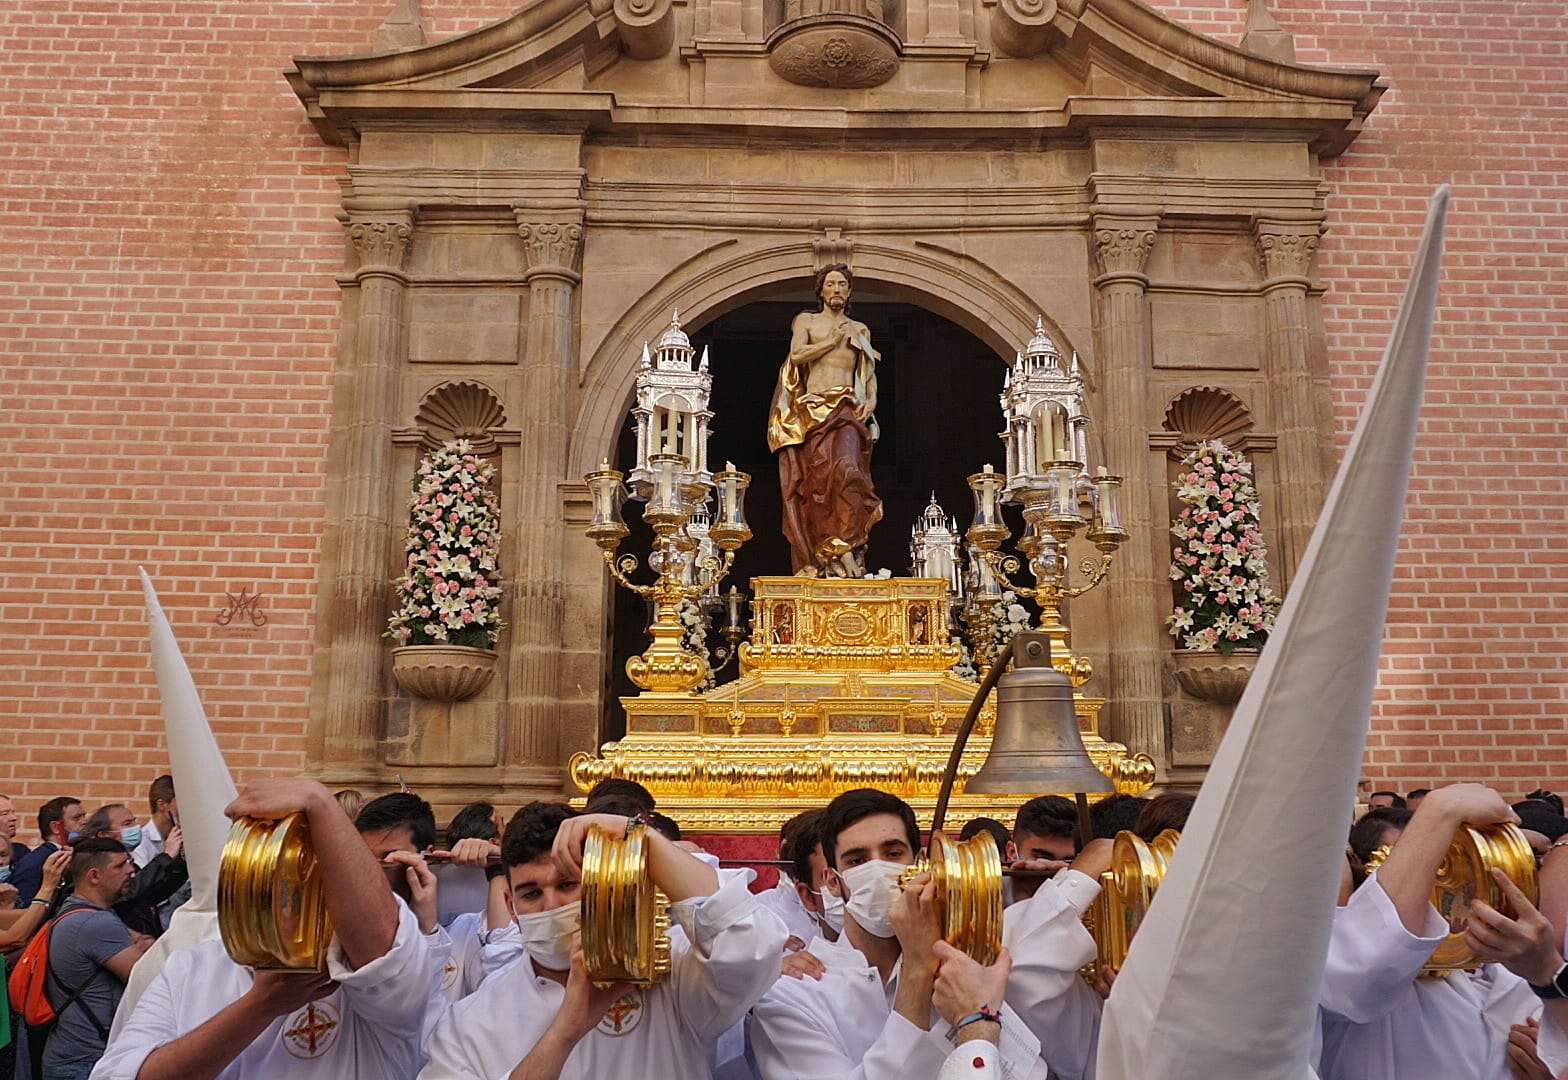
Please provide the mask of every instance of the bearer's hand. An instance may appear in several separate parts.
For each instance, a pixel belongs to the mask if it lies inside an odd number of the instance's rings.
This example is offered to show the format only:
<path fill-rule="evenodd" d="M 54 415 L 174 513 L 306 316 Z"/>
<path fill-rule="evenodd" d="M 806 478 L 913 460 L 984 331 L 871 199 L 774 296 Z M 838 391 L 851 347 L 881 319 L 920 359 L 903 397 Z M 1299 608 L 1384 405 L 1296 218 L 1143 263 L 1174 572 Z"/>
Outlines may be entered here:
<path fill-rule="evenodd" d="M 1098 883 L 1101 874 L 1111 869 L 1111 857 L 1114 843 L 1111 839 L 1094 839 L 1087 843 L 1071 863 L 1070 868 L 1083 873 Z"/>
<path fill-rule="evenodd" d="M 183 849 L 183 832 L 180 826 L 175 825 L 163 842 L 162 853 L 168 855 L 171 859 L 179 857 Z"/>
<path fill-rule="evenodd" d="M 614 837 L 618 838 L 624 835 L 629 819 L 623 816 L 610 814 L 586 814 L 564 820 L 558 828 L 552 849 L 552 859 L 564 877 L 570 880 L 581 880 L 584 841 L 590 827 L 598 825 L 604 828 Z"/>
<path fill-rule="evenodd" d="M 932 950 L 935 943 L 941 939 L 941 918 L 935 896 L 935 886 L 930 873 L 926 872 L 914 877 L 895 900 L 889 917 L 902 950 L 904 972 L 935 975 L 938 961 Z"/>
<path fill-rule="evenodd" d="M 999 1011 L 1005 998 L 1008 977 L 1012 966 L 1011 956 L 1005 948 L 1001 949 L 995 964 L 983 967 L 971 957 L 944 941 L 937 941 L 933 946 L 933 953 L 940 965 L 933 991 L 933 1005 L 950 1026 L 985 1007 Z"/>
<path fill-rule="evenodd" d="M 566 1041 L 575 1044 L 594 1029 L 612 1005 L 632 988 L 627 983 L 613 983 L 603 988 L 596 987 L 585 970 L 581 946 L 581 933 L 574 934 L 570 965 L 563 1002 L 552 1024 Z"/>
<path fill-rule="evenodd" d="M 1021 870 L 1041 874 L 1043 878 L 1053 877 L 1057 873 L 1071 865 L 1068 861 L 1039 858 L 1034 859 L 1018 859 L 1011 862 L 1008 867 L 1013 870 Z"/>
<path fill-rule="evenodd" d="M 1513 1025 L 1510 1030 L 1505 1056 L 1511 1077 L 1515 1080 L 1553 1080 L 1552 1073 L 1539 1056 L 1537 1048 L 1539 1031 L 1539 1020 L 1530 1016 L 1524 1024 Z"/>
<path fill-rule="evenodd" d="M 1484 902 L 1476 899 L 1471 905 L 1466 934 L 1466 944 L 1485 959 L 1502 964 L 1532 985 L 1543 986 L 1552 981 L 1564 962 L 1552 925 L 1535 907 L 1501 869 L 1493 868 L 1492 876 L 1518 915 L 1511 919 Z"/>
<path fill-rule="evenodd" d="M 328 996 L 338 987 L 326 971 L 304 972 L 280 972 L 256 971 L 251 988 L 245 996 L 250 999 L 251 1006 L 257 1013 L 274 1019 L 288 1015 L 309 1003 Z"/>
<path fill-rule="evenodd" d="M 1113 988 L 1117 975 L 1117 971 L 1108 965 L 1098 965 L 1092 989 L 1103 999 L 1108 999 Z"/>
<path fill-rule="evenodd" d="M 797 979 L 802 979 L 808 976 L 820 982 L 826 970 L 822 962 L 811 953 L 802 949 L 786 955 L 783 960 L 781 975 Z"/>
<path fill-rule="evenodd" d="M 422 856 L 404 851 L 392 851 L 386 857 L 387 863 L 403 866 L 410 894 L 409 906 L 418 920 L 420 932 L 424 934 L 432 933 L 436 928 L 438 921 L 437 896 L 437 880 Z"/>
<path fill-rule="evenodd" d="M 318 782 L 307 777 L 282 778 L 276 777 L 251 781 L 233 802 L 225 808 L 225 814 L 231 819 L 250 817 L 274 821 L 283 819 L 296 812 L 317 810 L 329 803 L 334 807 L 338 806 L 330 793 Z"/>
<path fill-rule="evenodd" d="M 14 907 L 16 899 L 19 894 L 19 890 L 14 886 L 7 884 L 0 884 L 0 909 L 9 909 Z M 0 837 L 0 842 L 7 842 L 7 841 Z"/>
<path fill-rule="evenodd" d="M 1452 823 L 1455 828 L 1462 824 L 1481 825 L 1502 822 L 1519 823 L 1518 816 L 1498 792 L 1482 784 L 1464 783 L 1436 789 L 1423 799 L 1415 813 L 1429 818 L 1434 816 Z"/>
<path fill-rule="evenodd" d="M 465 838 L 458 841 L 449 852 L 438 851 L 433 854 L 448 854 L 452 865 L 484 869 L 488 867 L 490 857 L 499 857 L 501 853 L 500 845 L 494 842 L 476 838 Z"/>

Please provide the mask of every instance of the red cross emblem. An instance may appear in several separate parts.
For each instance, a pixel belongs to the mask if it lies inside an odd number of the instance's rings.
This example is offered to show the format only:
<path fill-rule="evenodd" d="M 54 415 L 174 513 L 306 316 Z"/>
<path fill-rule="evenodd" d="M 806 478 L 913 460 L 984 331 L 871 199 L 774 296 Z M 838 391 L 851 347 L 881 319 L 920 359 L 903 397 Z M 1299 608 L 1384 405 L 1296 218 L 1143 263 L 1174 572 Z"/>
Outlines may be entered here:
<path fill-rule="evenodd" d="M 637 990 L 632 990 L 617 1000 L 607 1011 L 597 1026 L 598 1030 L 604 1034 L 616 1037 L 628 1034 L 636 1028 L 640 1022 L 644 1005 L 641 992 Z"/>
<path fill-rule="evenodd" d="M 283 1044 L 288 1053 L 295 1057 L 308 1059 L 320 1057 L 335 1043 L 341 1026 L 338 1014 L 334 1007 L 323 1002 L 312 1002 L 291 1017 L 282 1034 Z"/>

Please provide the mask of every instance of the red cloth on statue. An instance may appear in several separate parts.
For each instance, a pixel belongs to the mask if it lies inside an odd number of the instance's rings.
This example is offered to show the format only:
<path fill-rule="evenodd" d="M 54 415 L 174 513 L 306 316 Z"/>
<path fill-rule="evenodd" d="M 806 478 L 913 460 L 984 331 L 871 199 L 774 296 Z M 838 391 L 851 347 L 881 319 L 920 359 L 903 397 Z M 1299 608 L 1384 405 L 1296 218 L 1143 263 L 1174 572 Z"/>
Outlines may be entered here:
<path fill-rule="evenodd" d="M 882 505 L 874 490 L 869 466 L 874 444 L 869 427 L 855 415 L 856 401 L 846 397 L 821 422 L 808 431 L 802 443 L 782 447 L 777 454 L 783 505 L 783 531 L 791 546 L 793 571 L 822 564 L 842 551 L 823 551 L 829 541 L 840 540 L 848 551 L 865 546 L 871 528 L 882 518 Z"/>

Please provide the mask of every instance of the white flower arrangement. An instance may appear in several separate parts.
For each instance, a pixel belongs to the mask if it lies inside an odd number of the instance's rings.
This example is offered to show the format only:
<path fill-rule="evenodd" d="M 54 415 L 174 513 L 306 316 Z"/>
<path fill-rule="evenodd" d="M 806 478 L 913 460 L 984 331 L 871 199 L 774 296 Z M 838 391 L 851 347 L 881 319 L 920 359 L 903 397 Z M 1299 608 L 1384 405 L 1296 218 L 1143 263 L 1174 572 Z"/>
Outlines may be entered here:
<path fill-rule="evenodd" d="M 1238 648 L 1261 648 L 1272 628 L 1281 601 L 1272 591 L 1267 564 L 1267 550 L 1260 531 L 1258 502 L 1250 463 L 1216 439 L 1202 443 L 1184 459 L 1175 488 L 1183 507 L 1170 529 L 1176 539 L 1169 576 L 1176 585 L 1176 605 L 1165 624 L 1186 650 L 1217 651 L 1226 656 Z"/>
<path fill-rule="evenodd" d="M 409 506 L 409 524 L 405 540 L 406 568 L 395 584 L 400 607 L 389 619 L 386 635 L 401 645 L 450 644 L 489 648 L 504 626 L 497 605 L 501 595 L 497 560 L 501 531 L 496 497 L 491 485 L 496 470 L 464 440 L 453 440 L 421 457 Z"/>
<path fill-rule="evenodd" d="M 982 628 L 984 649 L 994 659 L 1019 631 L 1031 629 L 1033 617 L 1014 592 L 1008 590 L 1003 593 L 999 602 L 986 608 L 988 623 Z M 949 671 L 962 678 L 977 679 L 977 670 L 969 643 L 964 641 L 961 658 Z"/>
<path fill-rule="evenodd" d="M 717 685 L 711 657 L 707 645 L 707 622 L 704 608 L 694 599 L 682 598 L 677 609 L 677 615 L 682 627 L 681 649 L 701 655 L 705 662 L 705 672 L 701 681 L 693 688 L 694 692 L 703 692 Z"/>

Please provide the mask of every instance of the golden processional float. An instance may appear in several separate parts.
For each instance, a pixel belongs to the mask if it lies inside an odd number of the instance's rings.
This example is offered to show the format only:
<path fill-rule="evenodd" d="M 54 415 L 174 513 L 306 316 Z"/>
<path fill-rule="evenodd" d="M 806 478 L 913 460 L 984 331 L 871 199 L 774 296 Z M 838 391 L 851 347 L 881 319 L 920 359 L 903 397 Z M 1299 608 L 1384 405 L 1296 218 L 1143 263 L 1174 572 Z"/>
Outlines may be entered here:
<path fill-rule="evenodd" d="M 1051 638 L 1055 665 L 1078 688 L 1092 676 L 1092 663 L 1071 651 L 1061 605 L 1103 581 L 1126 534 L 1119 521 L 1119 477 L 1088 471 L 1085 394 L 1076 358 L 1067 366 L 1041 324 L 1007 375 L 1001 401 L 1007 418 L 1007 473 L 986 468 L 968 479 L 975 501 L 974 522 L 963 536 L 934 502 L 912 532 L 910 577 L 763 576 L 751 580 L 749 629 L 741 627 L 739 591 L 719 592 L 737 550 L 751 535 L 743 513 L 749 476 L 732 468 L 712 474 L 707 467 L 708 355 L 699 362 L 676 317 L 652 349 L 645 346 L 636 386 L 636 462 L 628 474 L 606 465 L 585 477 L 594 511 L 587 535 L 599 546 L 614 581 L 646 598 L 653 608 L 649 649 L 627 662 L 627 673 L 643 693 L 621 699 L 627 718 L 626 736 L 570 763 L 570 778 L 581 792 L 610 777 L 636 780 L 654 793 L 660 807 L 692 831 L 771 832 L 796 813 L 860 786 L 897 793 L 929 822 L 958 720 L 976 697 L 977 679 L 954 673 L 966 650 L 953 631 L 961 622 L 979 678 L 997 658 L 1005 590 L 1033 599 L 1042 611 L 1040 629 Z M 1099 735 L 1103 699 L 1075 695 L 1076 732 L 1033 732 L 1029 738 L 1080 744 L 1115 790 L 1139 793 L 1154 783 L 1153 761 Z M 998 728 L 996 699 L 983 701 L 974 738 L 958 766 L 954 807 L 967 815 L 1011 813 L 1023 799 L 987 797 L 965 786 L 984 761 Z M 701 692 L 710 657 L 690 647 L 681 615 L 729 607 L 722 659 L 738 658 L 738 678 Z M 655 580 L 634 582 L 639 559 L 619 549 L 628 532 L 620 510 L 628 498 L 645 502 L 642 517 L 656 533 L 647 561 Z M 1022 559 L 1000 551 L 1009 534 L 999 514 L 1002 502 L 1021 503 L 1028 529 L 1018 543 Z M 1085 541 L 1093 547 L 1073 565 L 1068 546 Z M 1047 786 L 1028 789 L 1030 795 L 1076 790 Z M 1033 586 L 1012 579 L 1027 566 Z"/>
<path fill-rule="evenodd" d="M 739 595 L 731 589 L 730 652 L 740 660 L 740 677 L 725 687 L 698 694 L 709 660 L 685 644 L 682 605 L 714 598 L 739 546 L 751 537 L 743 513 L 748 477 L 732 468 L 710 474 L 706 463 L 707 361 L 693 369 L 691 346 L 674 320 L 638 379 L 638 463 L 629 483 L 655 533 L 651 585 L 631 581 L 638 560 L 615 554 L 627 531 L 618 513 L 629 488 L 622 473 L 606 466 L 587 477 L 594 501 L 593 537 L 617 581 L 653 602 L 652 645 L 627 668 L 644 693 L 627 699 L 628 737 L 572 762 L 572 778 L 582 790 L 609 776 L 645 783 L 672 815 L 695 830 L 772 831 L 792 814 L 857 786 L 874 786 L 904 796 L 933 826 L 927 852 L 903 877 L 930 872 L 947 941 L 986 964 L 1000 949 L 1004 869 L 990 833 L 955 842 L 942 832 L 946 811 L 1007 811 L 1041 793 L 1084 793 L 1146 791 L 1154 779 L 1152 762 L 1098 736 L 1101 701 L 1076 692 L 1093 671 L 1088 660 L 1071 652 L 1060 605 L 1102 581 L 1125 534 L 1117 516 L 1117 477 L 1087 474 L 1082 389 L 1075 363 L 1066 372 L 1042 327 L 1011 369 L 1002 400 L 1008 416 L 1006 475 L 984 469 L 968 479 L 976 501 L 964 572 L 952 523 L 934 506 L 914 532 L 911 578 L 766 577 L 754 579 L 750 639 L 739 627 Z M 332 929 L 306 817 L 295 813 L 277 821 L 243 818 L 233 824 L 219 867 L 218 910 L 221 937 L 234 962 L 262 970 L 322 969 Z M 582 933 L 585 965 L 596 981 L 653 985 L 670 971 L 668 902 L 646 872 L 646 825 L 635 825 L 622 837 L 594 825 L 583 845 Z M 1434 885 L 1432 902 L 1455 930 L 1434 952 L 1425 975 L 1480 966 L 1464 943 L 1463 922 L 1476 898 L 1514 914 L 1489 872 L 1499 866 L 1533 902 L 1538 889 L 1532 853 L 1517 826 L 1461 827 Z M 1100 895 L 1084 920 L 1098 944 L 1095 965 L 1119 970 L 1179 843 L 1179 834 L 1170 829 L 1148 842 L 1128 831 L 1117 836 Z M 1003 645 L 985 633 L 1005 587 L 1033 598 L 1042 610 L 1041 628 L 1020 631 Z M 997 509 L 1000 500 L 1021 502 L 1028 530 L 1018 544 L 1036 584 L 1027 588 L 1010 580 L 1024 563 L 999 551 L 1008 534 Z M 978 681 L 953 673 L 963 649 L 946 632 L 956 610 L 969 631 Z M 1078 563 L 1079 585 L 1069 585 L 1068 545 L 1081 531 L 1098 553 Z M 716 490 L 716 517 L 705 507 Z"/>

